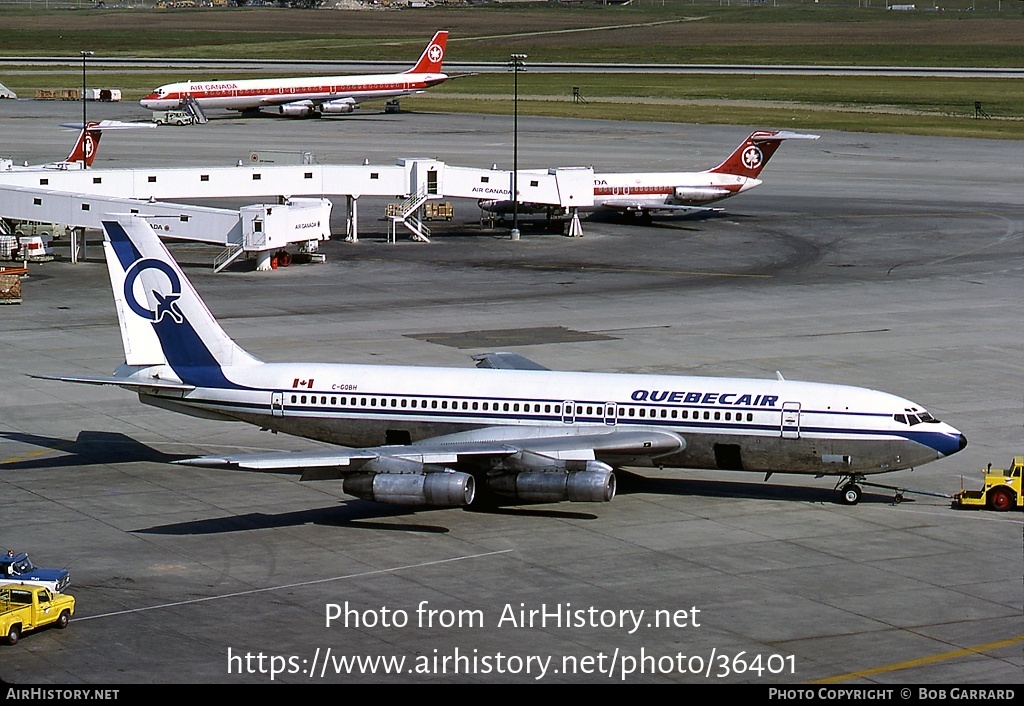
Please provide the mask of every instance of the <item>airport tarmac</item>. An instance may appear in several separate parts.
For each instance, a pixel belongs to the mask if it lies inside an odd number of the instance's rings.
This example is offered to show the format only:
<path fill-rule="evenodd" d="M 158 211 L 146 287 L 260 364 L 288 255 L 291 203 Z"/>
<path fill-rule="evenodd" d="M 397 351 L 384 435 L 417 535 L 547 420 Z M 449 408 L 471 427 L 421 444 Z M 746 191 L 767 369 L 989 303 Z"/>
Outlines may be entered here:
<path fill-rule="evenodd" d="M 524 218 L 519 242 L 505 228 L 481 228 L 476 204 L 455 201 L 455 221 L 436 224 L 431 243 L 386 242 L 385 201 L 360 203 L 360 243 L 325 242 L 326 262 L 255 273 L 251 264 L 213 275 L 214 248 L 190 243 L 170 246 L 213 312 L 241 345 L 261 359 L 470 366 L 472 353 L 506 348 L 555 369 L 788 378 L 866 386 L 910 398 L 966 433 L 970 446 L 950 458 L 868 481 L 910 489 L 899 504 L 889 488 L 867 487 L 858 506 L 838 505 L 829 478 L 637 469 L 620 474 L 620 492 L 611 503 L 514 506 L 491 511 L 402 509 L 353 499 L 337 483 L 173 465 L 168 460 L 229 450 L 309 449 L 314 442 L 154 410 L 123 390 L 37 380 L 27 374 L 109 374 L 123 355 L 100 246 L 90 242 L 84 263 L 69 264 L 67 244 L 57 242 L 58 260 L 31 266 L 20 305 L 0 307 L 0 501 L 5 511 L 0 545 L 28 551 L 39 566 L 69 566 L 78 613 L 67 630 L 42 630 L 0 650 L 0 679 L 11 684 L 604 683 L 927 685 L 1019 685 L 1024 664 L 1024 524 L 1021 513 L 952 510 L 947 495 L 981 485 L 981 469 L 1024 452 L 1024 278 L 1024 145 L 1018 142 L 822 132 L 819 141 L 784 143 L 765 170 L 761 187 L 721 203 L 722 213 L 658 219 L 647 225 L 598 216 L 585 219 L 582 239 L 545 231 Z M 512 165 L 511 118 L 366 111 L 354 116 L 319 120 L 214 118 L 207 125 L 110 133 L 101 142 L 97 167 L 231 165 L 254 150 L 309 151 L 321 162 L 393 164 L 400 157 L 435 157 L 460 166 Z M 719 163 L 756 126 L 742 127 L 556 120 L 519 116 L 520 168 L 591 165 L 598 171 L 698 170 Z M 35 163 L 64 158 L 75 136 L 58 125 L 81 119 L 80 104 L 0 100 L 0 155 Z M 127 104 L 89 104 L 90 117 L 147 120 L 146 110 Z M 336 199 L 334 232 L 343 234 L 342 199 Z"/>

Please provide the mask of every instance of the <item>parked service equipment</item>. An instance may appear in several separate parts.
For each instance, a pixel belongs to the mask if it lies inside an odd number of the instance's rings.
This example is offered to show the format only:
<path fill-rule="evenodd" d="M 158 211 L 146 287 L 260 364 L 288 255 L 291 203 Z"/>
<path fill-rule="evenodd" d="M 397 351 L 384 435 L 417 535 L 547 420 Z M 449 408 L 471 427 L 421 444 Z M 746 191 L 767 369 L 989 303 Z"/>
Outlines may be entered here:
<path fill-rule="evenodd" d="M 169 111 L 154 111 L 152 118 L 153 122 L 159 125 L 173 125 L 177 126 L 190 125 L 194 123 L 195 119 L 192 115 L 185 111 L 179 110 L 171 110 Z"/>
<path fill-rule="evenodd" d="M 984 486 L 981 490 L 962 489 L 954 497 L 951 505 L 955 508 L 986 508 L 998 511 L 1024 508 L 1024 494 L 1022 494 L 1022 471 L 1024 471 L 1024 455 L 1014 457 L 1009 470 L 988 468 L 983 470 Z"/>
<path fill-rule="evenodd" d="M 55 594 L 45 587 L 27 584 L 0 586 L 0 633 L 9 645 L 15 645 L 23 633 L 50 625 L 53 625 L 60 629 L 66 628 L 75 612 L 75 598 L 68 594 Z"/>
<path fill-rule="evenodd" d="M 36 567 L 31 561 L 27 553 L 9 551 L 6 556 L 0 557 L 0 585 L 21 584 L 41 585 L 54 593 L 62 593 L 70 583 L 70 572 L 66 569 Z"/>
<path fill-rule="evenodd" d="M 434 202 L 428 201 L 424 206 L 424 220 L 442 220 L 451 221 L 453 217 L 453 209 L 450 202 Z"/>
<path fill-rule="evenodd" d="M 0 267 L 0 304 L 22 304 L 21 279 L 20 274 L 12 272 L 9 268 Z M 15 268 L 20 272 L 27 271 L 22 268 Z"/>

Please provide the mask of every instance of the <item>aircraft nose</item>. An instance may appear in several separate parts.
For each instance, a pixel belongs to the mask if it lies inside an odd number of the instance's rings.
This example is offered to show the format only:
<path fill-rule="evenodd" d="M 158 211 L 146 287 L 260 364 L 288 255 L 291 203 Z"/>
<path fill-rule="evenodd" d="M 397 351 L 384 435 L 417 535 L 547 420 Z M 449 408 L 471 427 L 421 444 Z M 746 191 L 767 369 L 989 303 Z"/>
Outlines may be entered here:
<path fill-rule="evenodd" d="M 943 456 L 949 456 L 959 452 L 966 448 L 968 444 L 967 436 L 954 428 L 947 436 L 948 440 L 938 449 Z"/>

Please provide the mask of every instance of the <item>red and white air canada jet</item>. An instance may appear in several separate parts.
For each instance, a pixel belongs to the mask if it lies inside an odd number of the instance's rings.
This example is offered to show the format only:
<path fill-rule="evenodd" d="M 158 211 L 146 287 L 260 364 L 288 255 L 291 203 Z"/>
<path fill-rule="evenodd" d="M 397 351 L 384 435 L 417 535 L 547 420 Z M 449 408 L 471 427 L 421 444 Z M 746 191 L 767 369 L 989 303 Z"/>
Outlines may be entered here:
<path fill-rule="evenodd" d="M 12 160 L 0 160 L 0 171 L 40 170 L 51 169 L 67 170 L 72 169 L 85 169 L 92 166 L 98 150 L 98 146 L 103 132 L 109 130 L 144 128 L 155 128 L 155 124 L 141 123 L 130 123 L 113 120 L 90 121 L 80 131 L 78 139 L 67 158 L 62 161 L 31 165 L 27 163 L 20 165 L 15 165 Z M 80 124 L 72 125 L 67 123 L 64 127 L 72 127 L 79 128 Z"/>
<path fill-rule="evenodd" d="M 598 173 L 594 175 L 594 210 L 611 210 L 647 216 L 655 212 L 684 212 L 707 209 L 707 205 L 730 197 L 760 185 L 759 175 L 783 140 L 801 139 L 808 140 L 819 139 L 818 135 L 797 133 L 786 131 L 755 131 L 748 136 L 725 161 L 716 167 L 698 172 Z M 478 205 L 485 211 L 505 215 L 512 212 L 513 202 L 507 199 L 481 200 Z M 551 215 L 565 215 L 551 212 L 549 206 L 519 203 L 518 210 L 524 213 L 547 213 Z"/>
<path fill-rule="evenodd" d="M 235 81 L 183 82 L 160 86 L 140 101 L 142 107 L 152 110 L 171 110 L 183 107 L 192 99 L 203 109 L 227 109 L 241 111 L 257 111 L 263 108 L 273 108 L 283 115 L 298 117 L 352 113 L 359 103 L 370 100 L 388 99 L 421 92 L 450 78 L 441 71 L 449 31 L 438 31 L 424 50 L 414 67 L 404 72 L 389 74 L 239 80 Z"/>

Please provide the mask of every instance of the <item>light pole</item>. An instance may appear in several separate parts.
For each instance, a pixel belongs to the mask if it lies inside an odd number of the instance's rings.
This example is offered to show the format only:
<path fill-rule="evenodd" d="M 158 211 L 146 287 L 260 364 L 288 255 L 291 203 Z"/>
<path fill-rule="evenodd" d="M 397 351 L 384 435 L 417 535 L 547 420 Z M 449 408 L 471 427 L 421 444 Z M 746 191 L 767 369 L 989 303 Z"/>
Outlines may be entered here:
<path fill-rule="evenodd" d="M 518 240 L 520 234 L 518 226 L 518 74 L 521 70 L 525 70 L 525 64 L 526 54 L 511 54 L 509 66 L 514 76 L 514 141 L 513 170 L 511 184 L 511 192 L 513 207 L 513 228 L 511 234 L 513 240 Z"/>
<path fill-rule="evenodd" d="M 82 96 L 83 128 L 85 131 L 87 124 L 86 91 L 87 90 L 86 77 L 86 58 L 93 55 L 94 51 L 81 50 L 82 64 Z M 87 158 L 82 161 L 83 168 L 87 168 Z"/>

